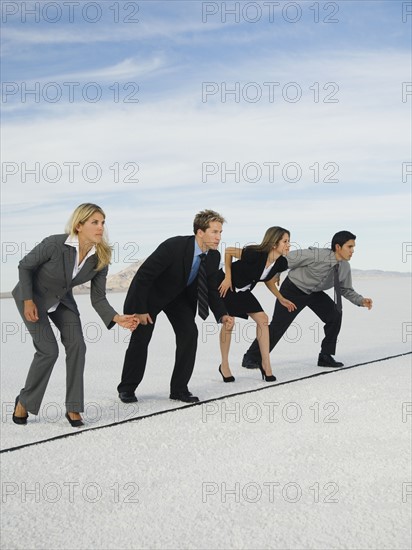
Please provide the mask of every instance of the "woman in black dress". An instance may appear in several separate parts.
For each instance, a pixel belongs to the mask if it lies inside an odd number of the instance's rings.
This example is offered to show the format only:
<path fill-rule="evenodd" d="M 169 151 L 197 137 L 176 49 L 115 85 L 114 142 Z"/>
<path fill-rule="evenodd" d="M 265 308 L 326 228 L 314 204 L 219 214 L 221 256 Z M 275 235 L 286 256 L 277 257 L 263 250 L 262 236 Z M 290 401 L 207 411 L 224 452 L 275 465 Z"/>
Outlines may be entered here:
<path fill-rule="evenodd" d="M 256 323 L 257 337 L 262 357 L 262 379 L 269 381 L 275 381 L 270 364 L 268 316 L 264 311 L 252 291 L 256 284 L 261 281 L 265 282 L 266 286 L 289 311 L 296 309 L 295 304 L 283 297 L 276 286 L 279 281 L 279 274 L 288 268 L 286 257 L 290 247 L 290 232 L 286 229 L 277 226 L 268 228 L 261 244 L 248 246 L 242 249 L 234 247 L 227 248 L 225 252 L 225 274 L 220 275 L 222 279 L 219 289 L 221 295 L 225 302 L 229 315 L 247 319 L 249 315 Z M 228 330 L 223 324 L 220 334 L 220 344 L 222 360 L 219 370 L 225 383 L 235 381 L 231 373 L 228 359 L 232 329 Z M 239 260 L 232 264 L 232 258 Z"/>

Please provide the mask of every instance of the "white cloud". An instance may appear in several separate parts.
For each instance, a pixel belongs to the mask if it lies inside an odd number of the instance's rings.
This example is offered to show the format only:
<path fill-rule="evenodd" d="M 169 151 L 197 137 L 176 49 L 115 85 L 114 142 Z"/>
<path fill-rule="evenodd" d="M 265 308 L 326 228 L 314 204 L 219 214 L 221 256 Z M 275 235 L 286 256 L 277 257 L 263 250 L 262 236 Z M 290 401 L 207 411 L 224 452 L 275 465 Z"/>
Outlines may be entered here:
<path fill-rule="evenodd" d="M 209 34 L 222 28 L 219 23 L 213 23 L 203 24 L 200 16 L 191 20 L 187 18 L 182 20 L 161 20 L 148 17 L 143 21 L 135 24 L 113 24 L 113 22 L 102 22 L 92 26 L 88 25 L 78 26 L 68 23 L 55 26 L 48 25 L 47 27 L 37 28 L 25 26 L 21 28 L 4 26 L 2 32 L 4 45 L 3 56 L 12 56 L 16 49 L 31 45 L 35 46 L 44 45 L 90 44 L 134 42 L 138 40 L 145 40 L 163 38 L 177 42 L 183 39 L 187 34 L 191 37 L 186 40 L 197 42 L 201 33 Z"/>
<path fill-rule="evenodd" d="M 66 80 L 87 80 L 88 82 L 97 80 L 100 82 L 118 80 L 124 80 L 136 78 L 142 78 L 165 67 L 165 61 L 159 56 L 151 58 L 146 59 L 142 63 L 136 58 L 127 58 L 113 65 L 93 70 L 75 72 L 58 75 L 54 75 L 41 79 L 41 81 L 55 81 L 60 82 Z"/>
<path fill-rule="evenodd" d="M 286 225 L 309 244 L 344 227 L 363 234 L 365 244 L 360 267 L 406 270 L 399 251 L 407 236 L 400 220 L 409 220 L 407 183 L 402 182 L 401 163 L 408 161 L 410 148 L 409 104 L 402 102 L 401 85 L 405 78 L 406 54 L 391 52 L 360 52 L 348 51 L 315 58 L 278 56 L 271 66 L 269 59 L 246 60 L 236 67 L 223 64 L 194 67 L 190 72 L 180 71 L 180 80 L 153 95 L 147 94 L 136 104 L 106 102 L 45 105 L 36 113 L 33 106 L 27 106 L 31 116 L 4 121 L 3 168 L 19 170 L 15 176 L 3 176 L 4 240 L 26 240 L 29 226 L 31 238 L 38 239 L 61 228 L 73 207 L 84 199 L 100 203 L 108 210 L 110 232 L 115 240 L 122 242 L 138 238 L 145 255 L 165 236 L 189 232 L 194 212 L 206 207 L 222 210 L 230 222 L 225 230 L 225 239 L 258 239 L 268 225 Z M 279 81 L 283 84 L 298 80 L 304 94 L 298 103 L 289 103 L 279 94 L 273 103 L 263 100 L 255 104 L 246 101 L 222 103 L 217 96 L 202 104 L 201 91 L 202 81 L 213 80 L 218 83 Z M 229 176 L 226 184 L 221 182 L 221 173 L 202 182 L 202 163 L 226 164 L 230 170 L 237 161 L 243 169 L 247 163 L 256 162 L 264 169 L 264 162 L 279 162 L 273 183 L 244 181 L 237 183 Z M 169 60 L 153 56 L 142 66 L 132 57 L 94 73 L 103 77 L 140 70 L 159 72 L 168 67 Z M 311 84 L 337 81 L 339 104 L 315 103 Z M 290 162 L 297 162 L 302 170 L 301 180 L 295 183 L 284 179 L 281 169 Z M 63 178 L 57 182 L 45 181 L 42 172 L 48 163 L 59 163 Z M 102 169 L 102 178 L 95 182 L 86 181 L 81 170 L 89 163 L 97 163 Z M 335 162 L 339 168 L 335 185 L 321 180 L 331 172 L 323 169 L 327 162 Z M 26 184 L 20 181 L 24 161 L 29 169 L 40 164 L 40 181 L 28 174 Z M 128 175 L 139 179 L 139 183 L 115 181 L 115 163 L 119 163 L 120 179 Z M 74 183 L 67 183 L 68 162 L 76 162 Z M 320 182 L 314 182 L 314 165 L 317 161 L 320 169 Z M 53 178 L 53 168 L 50 164 L 49 178 Z M 139 171 L 133 174 L 134 165 L 139 165 Z M 91 165 L 89 176 L 95 174 Z"/>

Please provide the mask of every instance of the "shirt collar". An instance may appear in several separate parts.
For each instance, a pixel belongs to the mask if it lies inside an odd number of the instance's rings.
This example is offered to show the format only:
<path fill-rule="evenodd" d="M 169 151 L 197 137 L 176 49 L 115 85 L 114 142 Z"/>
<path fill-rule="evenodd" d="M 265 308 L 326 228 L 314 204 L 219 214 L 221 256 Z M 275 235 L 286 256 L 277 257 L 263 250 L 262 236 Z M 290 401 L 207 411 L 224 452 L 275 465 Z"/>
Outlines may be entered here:
<path fill-rule="evenodd" d="M 202 251 L 197 242 L 195 238 L 194 256 L 199 256 L 201 254 L 207 254 L 207 251 L 205 252 Z"/>
<path fill-rule="evenodd" d="M 325 248 L 323 249 L 309 246 L 308 249 L 309 250 L 313 251 L 313 254 L 319 258 L 318 262 L 319 261 L 329 261 L 331 266 L 335 266 L 338 262 L 336 258 L 335 253 L 333 250 Z M 322 258 L 324 259 L 322 260 L 320 259 Z"/>
<path fill-rule="evenodd" d="M 336 259 L 335 252 L 332 250 L 331 249 L 330 256 L 331 265 L 334 266 L 337 264 L 339 264 L 338 260 Z"/>
<path fill-rule="evenodd" d="M 79 240 L 77 235 L 68 235 L 68 236 L 64 244 L 71 246 L 77 249 L 78 251 L 79 247 Z M 92 255 L 96 252 L 96 248 L 94 244 L 86 256 L 86 258 L 90 257 Z"/>

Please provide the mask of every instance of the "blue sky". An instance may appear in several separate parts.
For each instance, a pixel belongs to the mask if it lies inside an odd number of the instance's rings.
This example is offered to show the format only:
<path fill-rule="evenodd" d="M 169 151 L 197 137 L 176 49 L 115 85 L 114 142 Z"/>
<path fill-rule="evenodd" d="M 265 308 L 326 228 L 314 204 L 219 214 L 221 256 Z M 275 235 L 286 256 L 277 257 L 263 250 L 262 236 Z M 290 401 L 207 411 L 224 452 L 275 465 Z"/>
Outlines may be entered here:
<path fill-rule="evenodd" d="M 48 234 L 61 232 L 75 205 L 87 201 L 99 203 L 106 211 L 109 234 L 116 250 L 113 273 L 148 255 L 161 240 L 173 235 L 190 233 L 194 214 L 205 207 L 220 211 L 227 219 L 222 239 L 224 246 L 259 241 L 267 227 L 278 224 L 290 229 L 295 246 L 326 245 L 335 231 L 347 228 L 357 234 L 357 249 L 351 265 L 359 269 L 410 270 L 412 254 L 410 205 L 411 165 L 411 3 L 394 1 L 322 2 L 177 2 L 171 0 L 128 2 L 2 2 L 2 291 L 11 290 L 17 278 L 17 263 L 23 254 Z"/>

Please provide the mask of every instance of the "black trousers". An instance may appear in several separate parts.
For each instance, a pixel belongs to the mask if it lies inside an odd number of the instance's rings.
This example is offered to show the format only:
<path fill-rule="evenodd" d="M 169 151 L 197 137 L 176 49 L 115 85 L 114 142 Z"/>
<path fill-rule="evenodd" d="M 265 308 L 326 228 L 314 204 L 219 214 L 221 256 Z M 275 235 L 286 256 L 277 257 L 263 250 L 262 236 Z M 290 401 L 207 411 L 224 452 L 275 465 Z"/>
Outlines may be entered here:
<path fill-rule="evenodd" d="M 269 326 L 270 340 L 270 352 L 274 348 L 297 316 L 305 307 L 309 307 L 325 324 L 324 329 L 325 336 L 321 344 L 321 352 L 334 355 L 336 351 L 336 344 L 342 321 L 342 314 L 337 311 L 333 300 L 325 292 L 315 292 L 310 294 L 306 294 L 293 284 L 287 276 L 282 284 L 280 290 L 283 296 L 287 299 L 295 303 L 297 307 L 296 311 L 290 312 L 276 300 L 273 317 Z M 256 338 L 246 353 L 247 357 L 253 360 L 261 361 L 261 355 Z"/>
<path fill-rule="evenodd" d="M 198 331 L 195 321 L 195 311 L 189 299 L 188 291 L 186 290 L 176 298 L 163 310 L 172 325 L 176 338 L 176 345 L 175 362 L 169 390 L 174 393 L 188 390 L 188 384 L 194 368 L 197 346 Z M 140 325 L 132 332 L 130 342 L 125 357 L 121 381 L 118 387 L 118 391 L 134 392 L 143 378 L 146 366 L 148 351 L 148 346 L 152 336 L 157 316 L 151 315 L 154 324 Z"/>

